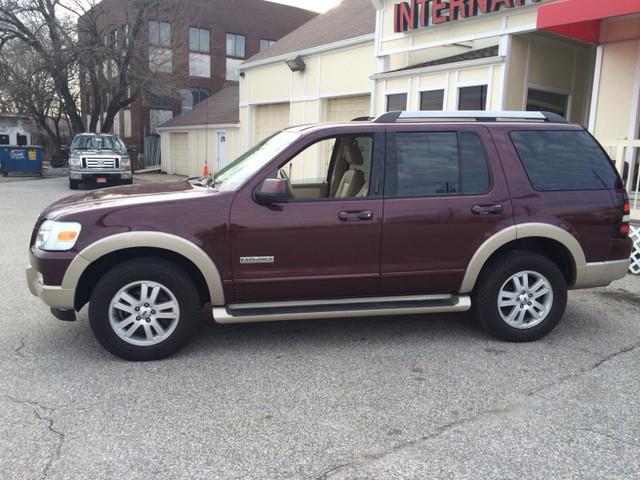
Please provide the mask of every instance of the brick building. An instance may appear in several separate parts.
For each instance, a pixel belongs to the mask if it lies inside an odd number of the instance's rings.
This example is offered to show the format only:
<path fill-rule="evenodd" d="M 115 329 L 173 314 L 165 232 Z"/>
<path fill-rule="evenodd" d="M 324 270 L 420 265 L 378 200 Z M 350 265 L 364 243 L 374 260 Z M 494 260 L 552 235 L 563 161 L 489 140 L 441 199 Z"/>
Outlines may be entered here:
<path fill-rule="evenodd" d="M 140 96 L 130 107 L 119 112 L 114 122 L 112 132 L 121 136 L 127 145 L 135 146 L 142 152 L 145 147 L 145 138 L 157 133 L 157 127 L 177 115 L 189 112 L 196 104 L 238 80 L 237 66 L 241 63 L 317 15 L 313 12 L 262 0 L 164 0 L 161 7 L 149 13 L 147 23 L 139 37 L 144 40 L 150 64 L 156 64 L 158 78 L 165 78 L 170 88 Z M 103 33 L 105 41 L 118 47 L 118 43 L 127 41 L 131 12 L 126 11 L 128 2 L 121 0 L 104 0 L 94 8 L 103 9 L 98 18 L 99 31 Z M 87 125 L 94 100 L 81 77 L 81 95 L 83 118 Z M 108 103 L 108 97 L 97 101 Z"/>

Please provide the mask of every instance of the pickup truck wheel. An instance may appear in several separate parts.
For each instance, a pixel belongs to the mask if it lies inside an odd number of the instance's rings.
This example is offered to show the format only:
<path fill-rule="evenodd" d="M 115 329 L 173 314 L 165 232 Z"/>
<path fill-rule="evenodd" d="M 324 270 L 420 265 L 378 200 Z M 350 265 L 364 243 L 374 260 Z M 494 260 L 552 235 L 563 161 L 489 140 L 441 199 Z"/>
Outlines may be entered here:
<path fill-rule="evenodd" d="M 529 251 L 513 251 L 501 256 L 484 269 L 478 281 L 472 304 L 474 315 L 483 328 L 491 334 L 504 340 L 518 342 L 534 341 L 551 332 L 558 324 L 565 310 L 567 299 L 567 290 L 566 279 L 556 264 L 544 256 Z"/>
<path fill-rule="evenodd" d="M 189 276 L 174 264 L 165 260 L 156 258 L 143 258 L 121 264 L 108 271 L 99 281 L 91 296 L 89 308 L 89 321 L 94 334 L 100 343 L 110 352 L 124 359 L 138 361 L 156 360 L 169 356 L 186 344 L 197 327 L 200 319 L 199 297 L 196 288 Z"/>
<path fill-rule="evenodd" d="M 69 186 L 71 190 L 77 190 L 79 187 L 79 182 L 76 180 L 69 180 Z"/>

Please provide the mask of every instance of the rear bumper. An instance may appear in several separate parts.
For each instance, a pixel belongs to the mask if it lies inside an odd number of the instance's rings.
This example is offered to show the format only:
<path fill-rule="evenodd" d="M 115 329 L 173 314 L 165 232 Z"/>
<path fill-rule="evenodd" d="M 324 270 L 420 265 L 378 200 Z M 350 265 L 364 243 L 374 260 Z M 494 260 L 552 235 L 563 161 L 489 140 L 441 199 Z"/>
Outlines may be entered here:
<path fill-rule="evenodd" d="M 605 286 L 616 280 L 623 278 L 628 272 L 630 264 L 630 259 L 618 260 L 593 263 L 588 263 L 583 266 L 578 268 L 575 285 L 572 287 L 576 289 Z"/>
<path fill-rule="evenodd" d="M 41 299 L 47 305 L 54 308 L 66 310 L 74 310 L 74 296 L 75 290 L 71 289 L 65 289 L 60 286 L 50 286 L 44 284 L 42 274 L 29 264 L 26 270 L 26 276 L 29 289 L 31 294 Z"/>

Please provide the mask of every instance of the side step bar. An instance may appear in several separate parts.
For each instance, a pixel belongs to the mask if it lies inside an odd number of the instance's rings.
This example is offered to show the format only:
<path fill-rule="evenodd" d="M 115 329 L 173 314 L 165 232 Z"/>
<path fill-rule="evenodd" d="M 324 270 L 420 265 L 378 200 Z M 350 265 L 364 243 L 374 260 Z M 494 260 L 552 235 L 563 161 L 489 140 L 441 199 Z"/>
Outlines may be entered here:
<path fill-rule="evenodd" d="M 471 305 L 470 296 L 446 295 L 415 295 L 411 296 L 398 296 L 299 301 L 242 303 L 213 308 L 213 316 L 215 321 L 220 324 L 231 324 L 276 321 L 304 320 L 315 319 L 417 314 L 430 313 L 461 312 L 470 310 Z"/>

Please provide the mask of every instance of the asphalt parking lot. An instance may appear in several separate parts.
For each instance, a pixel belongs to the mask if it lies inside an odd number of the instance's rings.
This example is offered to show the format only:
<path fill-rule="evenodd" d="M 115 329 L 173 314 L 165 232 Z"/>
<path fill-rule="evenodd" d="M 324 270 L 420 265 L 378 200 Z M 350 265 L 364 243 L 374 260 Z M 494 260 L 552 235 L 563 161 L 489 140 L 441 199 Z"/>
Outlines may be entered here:
<path fill-rule="evenodd" d="M 550 336 L 534 344 L 508 344 L 486 337 L 466 315 L 336 320 L 231 326 L 204 325 L 193 342 L 177 355 L 165 361 L 135 364 L 116 359 L 100 347 L 92 336 L 84 310 L 75 324 L 55 321 L 43 304 L 29 294 L 24 276 L 30 232 L 39 210 L 69 192 L 66 178 L 0 180 L 0 450 L 0 479 L 421 479 L 640 479 L 640 277 L 629 276 L 607 288 L 571 293 L 565 319 Z"/>

